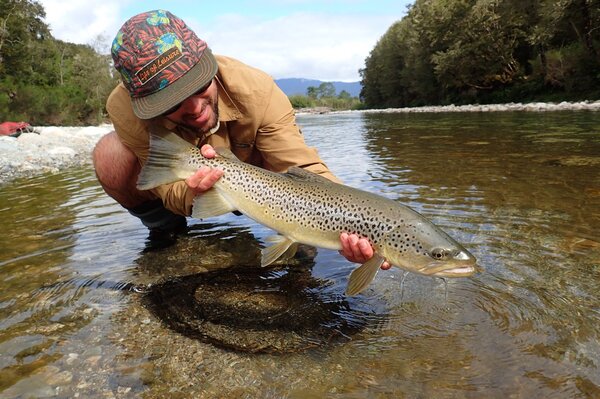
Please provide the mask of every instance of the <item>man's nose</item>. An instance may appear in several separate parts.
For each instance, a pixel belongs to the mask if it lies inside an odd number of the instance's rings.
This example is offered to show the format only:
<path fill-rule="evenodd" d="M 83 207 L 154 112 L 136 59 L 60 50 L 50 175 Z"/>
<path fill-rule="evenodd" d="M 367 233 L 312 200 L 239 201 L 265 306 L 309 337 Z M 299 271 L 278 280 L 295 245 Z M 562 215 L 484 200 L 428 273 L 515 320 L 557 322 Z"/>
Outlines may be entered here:
<path fill-rule="evenodd" d="M 205 100 L 200 96 L 191 96 L 184 100 L 181 106 L 184 112 L 193 112 L 199 108 L 201 108 Z"/>

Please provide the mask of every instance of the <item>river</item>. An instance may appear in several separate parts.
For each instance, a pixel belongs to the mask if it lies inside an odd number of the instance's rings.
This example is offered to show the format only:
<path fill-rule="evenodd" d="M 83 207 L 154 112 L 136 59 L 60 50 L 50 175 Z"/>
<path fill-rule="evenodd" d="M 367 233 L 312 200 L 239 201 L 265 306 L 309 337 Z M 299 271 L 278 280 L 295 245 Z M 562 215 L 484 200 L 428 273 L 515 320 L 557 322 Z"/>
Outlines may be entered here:
<path fill-rule="evenodd" d="M 600 397 L 600 112 L 573 112 L 426 113 L 420 114 L 345 113 L 297 117 L 308 144 L 316 147 L 332 171 L 347 184 L 397 200 L 425 215 L 474 254 L 484 270 L 473 277 L 444 280 L 409 274 L 395 268 L 379 272 L 374 282 L 359 296 L 344 299 L 343 292 L 353 266 L 334 251 L 319 250 L 303 268 L 319 284 L 317 301 L 344 303 L 334 316 L 359 326 L 341 340 L 286 354 L 257 354 L 228 349 L 177 331 L 149 309 L 143 293 L 124 289 L 133 286 L 150 286 L 206 271 L 257 262 L 259 245 L 271 232 L 247 218 L 232 215 L 203 221 L 189 219 L 190 231 L 170 247 L 150 248 L 146 229 L 106 195 L 98 185 L 90 166 L 19 180 L 0 187 L 0 221 L 6 229 L 0 239 L 0 398 L 50 397 L 355 398 L 463 398 L 467 397 L 564 398 Z"/>

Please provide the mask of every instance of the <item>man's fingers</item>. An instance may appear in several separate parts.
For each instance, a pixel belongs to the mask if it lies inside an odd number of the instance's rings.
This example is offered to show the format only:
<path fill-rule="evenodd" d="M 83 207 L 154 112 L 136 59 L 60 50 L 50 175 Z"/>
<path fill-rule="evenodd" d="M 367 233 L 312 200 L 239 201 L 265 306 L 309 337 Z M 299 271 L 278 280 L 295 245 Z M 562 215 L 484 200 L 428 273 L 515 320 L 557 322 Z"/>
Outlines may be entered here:
<path fill-rule="evenodd" d="M 340 233 L 340 240 L 342 248 L 339 253 L 350 261 L 356 263 L 364 263 L 374 255 L 373 247 L 369 241 L 365 238 L 360 238 L 357 234 Z M 391 264 L 385 260 L 381 266 L 381 270 L 387 270 L 391 268 Z"/>
<path fill-rule="evenodd" d="M 219 169 L 212 169 L 208 175 L 203 179 L 203 183 L 205 184 L 207 190 L 213 187 L 213 186 L 219 179 L 219 178 L 223 176 L 223 170 Z"/>
<path fill-rule="evenodd" d="M 206 144 L 201 147 L 201 154 L 206 158 L 213 158 L 216 156 L 216 152 L 212 146 L 208 144 Z"/>
<path fill-rule="evenodd" d="M 370 259 L 373 255 L 374 254 L 373 249 L 371 245 L 367 239 L 361 238 L 358 242 L 358 248 L 360 252 L 362 257 L 366 260 L 366 259 Z"/>
<path fill-rule="evenodd" d="M 204 166 L 193 175 L 186 179 L 186 184 L 197 193 L 205 192 L 206 191 L 213 187 L 213 186 L 223 174 L 223 171 L 220 169 L 215 169 Z"/>
<path fill-rule="evenodd" d="M 359 242 L 359 237 L 353 234 L 349 236 L 349 238 L 350 248 L 352 252 L 353 257 L 357 263 L 363 263 L 363 259 L 362 252 L 358 244 Z"/>

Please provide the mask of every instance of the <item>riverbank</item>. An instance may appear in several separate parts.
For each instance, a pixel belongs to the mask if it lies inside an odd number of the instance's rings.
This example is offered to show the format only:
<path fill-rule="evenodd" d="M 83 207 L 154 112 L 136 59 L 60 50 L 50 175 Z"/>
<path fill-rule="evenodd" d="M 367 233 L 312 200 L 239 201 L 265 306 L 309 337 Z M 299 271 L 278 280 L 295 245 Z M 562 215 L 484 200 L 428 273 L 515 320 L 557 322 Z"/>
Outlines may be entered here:
<path fill-rule="evenodd" d="M 84 127 L 35 127 L 36 133 L 23 133 L 18 137 L 0 136 L 0 186 L 19 177 L 26 177 L 48 172 L 55 173 L 65 168 L 84 164 L 90 162 L 92 149 L 101 137 L 113 129 L 112 125 L 107 125 Z"/>
<path fill-rule="evenodd" d="M 297 115 L 308 114 L 347 113 L 432 113 L 459 112 L 545 112 L 568 111 L 600 111 L 600 100 L 596 101 L 567 102 L 553 103 L 544 103 L 540 102 L 530 103 L 483 104 L 434 106 L 411 107 L 361 110 L 352 110 L 336 111 L 328 107 L 303 108 L 296 111 Z"/>
<path fill-rule="evenodd" d="M 0 136 L 0 185 L 21 177 L 26 177 L 48 172 L 55 173 L 68 167 L 89 163 L 91 159 L 91 152 L 98 140 L 105 134 L 113 129 L 112 125 L 106 124 L 100 126 L 82 127 L 35 127 L 37 133 L 25 133 L 17 137 Z M 297 110 L 297 115 L 341 113 L 416 113 L 471 112 L 505 112 L 509 111 L 536 112 L 577 111 L 600 111 L 600 101 L 584 101 L 578 102 L 544 103 L 519 103 L 480 105 L 448 106 L 434 106 L 407 108 L 376 109 L 355 111 L 334 111 L 321 107 L 313 109 Z"/>

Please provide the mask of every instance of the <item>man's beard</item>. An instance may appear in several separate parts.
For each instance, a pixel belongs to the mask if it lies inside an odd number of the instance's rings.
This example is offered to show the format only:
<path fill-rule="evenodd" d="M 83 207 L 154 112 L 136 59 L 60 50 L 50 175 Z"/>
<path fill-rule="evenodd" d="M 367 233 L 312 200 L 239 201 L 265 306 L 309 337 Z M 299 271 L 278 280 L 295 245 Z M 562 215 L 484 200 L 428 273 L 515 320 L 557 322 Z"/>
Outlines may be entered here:
<path fill-rule="evenodd" d="M 188 124 L 183 121 L 177 124 L 184 126 L 190 130 L 198 132 L 198 136 L 203 136 L 210 132 L 218 126 L 219 126 L 219 122 L 218 99 L 218 95 L 216 95 L 214 101 L 212 99 L 206 106 L 212 106 L 213 110 L 213 114 L 214 120 L 210 120 L 205 127 L 199 127 Z"/>
<path fill-rule="evenodd" d="M 219 115 L 218 104 L 218 100 L 211 104 L 213 107 L 213 111 L 214 121 L 211 121 L 211 123 L 206 125 L 207 126 L 199 129 L 198 130 L 203 134 L 205 134 L 209 132 L 219 125 Z"/>

